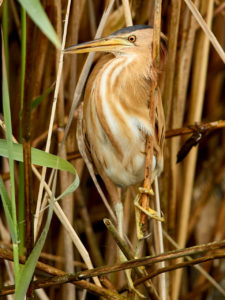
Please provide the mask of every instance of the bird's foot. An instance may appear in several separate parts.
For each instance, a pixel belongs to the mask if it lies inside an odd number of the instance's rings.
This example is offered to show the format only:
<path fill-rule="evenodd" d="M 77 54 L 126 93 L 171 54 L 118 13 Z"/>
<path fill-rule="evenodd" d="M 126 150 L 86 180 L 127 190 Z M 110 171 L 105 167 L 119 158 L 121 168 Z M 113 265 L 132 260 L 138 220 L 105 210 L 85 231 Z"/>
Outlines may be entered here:
<path fill-rule="evenodd" d="M 157 211 L 156 211 L 149 207 L 148 209 L 143 208 L 139 203 L 139 201 L 142 193 L 143 194 L 154 195 L 154 193 L 152 189 L 148 189 L 143 187 L 139 187 L 139 193 L 136 197 L 134 203 L 135 206 L 147 215 L 152 218 L 158 221 L 164 222 L 164 218 L 159 216 Z"/>

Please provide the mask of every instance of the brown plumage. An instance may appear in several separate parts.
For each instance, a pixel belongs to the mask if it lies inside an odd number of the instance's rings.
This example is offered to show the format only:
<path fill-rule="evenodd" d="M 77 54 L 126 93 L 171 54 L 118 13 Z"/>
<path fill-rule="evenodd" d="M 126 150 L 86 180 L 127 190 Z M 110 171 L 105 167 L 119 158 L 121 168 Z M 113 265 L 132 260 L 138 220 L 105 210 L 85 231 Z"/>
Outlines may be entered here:
<path fill-rule="evenodd" d="M 85 92 L 84 101 L 84 130 L 89 147 L 90 153 L 96 168 L 100 175 L 106 174 L 115 184 L 122 187 L 126 187 L 141 182 L 144 178 L 146 135 L 152 136 L 154 143 L 154 154 L 152 168 L 152 180 L 161 173 L 163 166 L 163 149 L 165 128 L 164 115 L 159 91 L 158 94 L 155 115 L 155 125 L 149 117 L 149 105 L 151 86 L 151 82 L 156 80 L 157 71 L 152 60 L 152 50 L 153 30 L 150 26 L 139 25 L 125 28 L 105 38 L 82 44 L 68 48 L 65 52 L 72 53 L 78 53 L 94 51 L 102 51 L 111 53 L 103 56 L 96 64 L 88 80 Z M 162 57 L 164 57 L 165 51 L 165 45 L 162 41 Z"/>

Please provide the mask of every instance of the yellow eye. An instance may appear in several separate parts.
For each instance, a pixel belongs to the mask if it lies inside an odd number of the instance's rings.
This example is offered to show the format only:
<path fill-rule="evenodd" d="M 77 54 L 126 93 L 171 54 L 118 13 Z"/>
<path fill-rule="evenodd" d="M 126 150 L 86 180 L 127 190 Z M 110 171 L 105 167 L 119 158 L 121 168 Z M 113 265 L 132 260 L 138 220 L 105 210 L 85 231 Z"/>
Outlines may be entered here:
<path fill-rule="evenodd" d="M 128 37 L 128 40 L 133 43 L 136 41 L 136 36 L 134 35 L 132 35 Z"/>

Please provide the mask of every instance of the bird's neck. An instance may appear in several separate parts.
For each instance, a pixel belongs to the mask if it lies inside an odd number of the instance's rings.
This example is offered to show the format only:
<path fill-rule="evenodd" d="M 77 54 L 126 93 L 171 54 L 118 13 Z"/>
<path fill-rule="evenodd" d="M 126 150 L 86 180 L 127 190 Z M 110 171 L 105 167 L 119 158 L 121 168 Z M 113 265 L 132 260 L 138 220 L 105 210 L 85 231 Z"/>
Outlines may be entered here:
<path fill-rule="evenodd" d="M 147 134 L 153 134 L 153 130 L 149 118 L 149 104 L 151 84 L 151 68 L 150 61 L 145 61 L 142 65 L 137 65 L 138 58 L 135 56 L 120 56 L 111 59 L 101 70 L 96 77 L 95 86 L 93 92 L 94 100 L 98 118 L 104 131 L 113 145 L 117 150 L 122 149 L 123 144 L 127 145 L 131 144 L 135 145 L 135 142 L 141 138 L 143 132 Z M 120 150 L 122 154 L 124 151 Z"/>

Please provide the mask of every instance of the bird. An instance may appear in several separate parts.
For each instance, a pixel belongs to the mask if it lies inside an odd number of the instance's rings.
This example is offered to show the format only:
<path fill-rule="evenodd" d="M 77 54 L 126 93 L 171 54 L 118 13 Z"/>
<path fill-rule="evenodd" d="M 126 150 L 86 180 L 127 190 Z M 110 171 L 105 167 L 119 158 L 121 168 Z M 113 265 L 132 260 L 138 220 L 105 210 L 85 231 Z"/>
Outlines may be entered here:
<path fill-rule="evenodd" d="M 95 52 L 105 53 L 96 63 L 87 81 L 84 95 L 83 120 L 83 130 L 88 151 L 97 172 L 103 179 L 114 200 L 114 205 L 118 219 L 122 219 L 121 204 L 118 200 L 118 187 L 125 189 L 131 186 L 139 184 L 143 181 L 144 176 L 146 152 L 145 148 L 147 135 L 152 138 L 154 151 L 152 163 L 152 182 L 160 175 L 163 169 L 163 150 L 165 134 L 165 122 L 161 96 L 157 97 L 155 107 L 155 121 L 150 119 L 149 106 L 152 83 L 156 81 L 161 68 L 157 68 L 152 56 L 153 42 L 153 27 L 146 25 L 135 25 L 123 28 L 105 37 L 69 47 L 64 52 L 68 54 Z M 164 64 L 167 51 L 165 39 L 163 35 L 160 44 L 160 65 Z M 153 211 L 153 217 L 157 218 L 157 213 Z M 122 232 L 121 225 L 120 223 L 120 232 Z"/>

